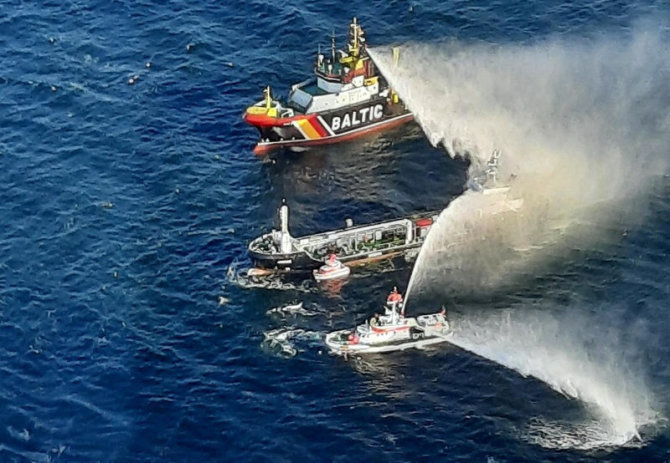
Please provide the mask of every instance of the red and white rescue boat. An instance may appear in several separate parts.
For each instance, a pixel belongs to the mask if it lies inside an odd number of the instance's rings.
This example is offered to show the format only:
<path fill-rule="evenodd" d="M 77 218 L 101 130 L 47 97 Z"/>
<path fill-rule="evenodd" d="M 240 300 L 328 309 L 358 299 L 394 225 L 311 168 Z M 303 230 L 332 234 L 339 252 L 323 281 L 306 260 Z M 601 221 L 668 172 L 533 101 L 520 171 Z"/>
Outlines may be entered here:
<path fill-rule="evenodd" d="M 339 355 L 379 353 L 423 347 L 448 341 L 450 329 L 446 316 L 446 311 L 414 317 L 405 317 L 402 296 L 394 289 L 387 301 L 384 315 L 376 314 L 369 320 L 353 329 L 340 330 L 327 334 L 325 342 L 332 352 Z"/>
<path fill-rule="evenodd" d="M 350 273 L 350 268 L 338 260 L 335 254 L 331 254 L 324 264 L 317 270 L 313 270 L 313 276 L 317 282 L 336 279 L 342 279 L 348 277 Z"/>

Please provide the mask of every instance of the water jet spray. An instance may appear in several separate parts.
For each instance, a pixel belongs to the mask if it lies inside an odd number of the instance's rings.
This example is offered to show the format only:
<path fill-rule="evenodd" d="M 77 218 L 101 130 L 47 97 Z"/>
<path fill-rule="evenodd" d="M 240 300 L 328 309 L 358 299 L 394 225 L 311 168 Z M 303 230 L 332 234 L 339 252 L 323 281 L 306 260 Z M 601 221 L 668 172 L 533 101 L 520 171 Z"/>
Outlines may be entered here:
<path fill-rule="evenodd" d="M 473 160 L 470 177 L 495 148 L 503 150 L 505 160 L 500 177 L 509 180 L 510 195 L 523 201 L 523 207 L 512 219 L 481 214 L 483 198 L 471 190 L 455 200 L 439 215 L 420 251 L 407 290 L 407 299 L 417 293 L 447 289 L 461 293 L 495 293 L 532 273 L 540 273 L 572 249 L 595 249 L 609 238 L 603 229 L 620 236 L 618 225 L 632 226 L 643 214 L 642 207 L 655 177 L 667 172 L 667 148 L 670 144 L 667 109 L 670 105 L 670 48 L 657 28 L 638 28 L 627 38 L 605 36 L 591 40 L 550 40 L 530 45 L 473 45 L 456 41 L 440 44 L 411 44 L 403 46 L 399 60 L 388 49 L 369 50 L 381 72 L 406 103 L 434 146 L 443 145 L 450 156 L 468 156 Z M 519 307 L 510 325 L 495 311 L 463 315 L 454 322 L 454 344 L 543 381 L 562 393 L 580 400 L 593 410 L 604 430 L 593 441 L 596 445 L 640 439 L 639 427 L 657 418 L 648 400 L 651 395 L 643 382 L 624 374 L 621 369 L 622 347 L 614 344 L 601 352 L 599 333 L 562 327 L 552 316 L 562 308 L 554 303 L 538 312 Z M 572 317 L 583 325 L 589 307 L 582 307 Z M 592 343 L 601 357 L 594 356 Z"/>

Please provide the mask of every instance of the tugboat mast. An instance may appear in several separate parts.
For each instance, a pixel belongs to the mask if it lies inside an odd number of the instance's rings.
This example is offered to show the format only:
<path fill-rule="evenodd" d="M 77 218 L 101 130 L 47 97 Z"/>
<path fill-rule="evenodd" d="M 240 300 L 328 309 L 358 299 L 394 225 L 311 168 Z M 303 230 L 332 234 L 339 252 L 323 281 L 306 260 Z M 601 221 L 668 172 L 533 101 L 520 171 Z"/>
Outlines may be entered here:
<path fill-rule="evenodd" d="M 331 63 L 335 63 L 336 57 L 336 43 L 335 32 L 333 29 L 331 37 Z"/>
<path fill-rule="evenodd" d="M 360 53 L 360 33 L 362 32 L 360 27 L 357 23 L 356 17 L 354 17 L 351 25 L 350 26 L 350 34 L 349 53 L 352 57 L 358 58 Z"/>

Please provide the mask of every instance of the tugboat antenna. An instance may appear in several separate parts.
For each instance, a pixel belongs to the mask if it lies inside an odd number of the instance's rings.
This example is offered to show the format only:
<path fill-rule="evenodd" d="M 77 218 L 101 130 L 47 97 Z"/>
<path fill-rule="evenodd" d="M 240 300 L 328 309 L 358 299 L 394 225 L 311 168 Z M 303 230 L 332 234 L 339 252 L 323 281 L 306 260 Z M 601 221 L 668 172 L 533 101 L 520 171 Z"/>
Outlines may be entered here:
<path fill-rule="evenodd" d="M 266 110 L 270 109 L 272 105 L 271 89 L 272 88 L 268 85 L 264 91 Z"/>
<path fill-rule="evenodd" d="M 335 32 L 333 28 L 331 39 L 331 58 L 333 63 L 335 62 L 336 56 L 336 51 Z"/>

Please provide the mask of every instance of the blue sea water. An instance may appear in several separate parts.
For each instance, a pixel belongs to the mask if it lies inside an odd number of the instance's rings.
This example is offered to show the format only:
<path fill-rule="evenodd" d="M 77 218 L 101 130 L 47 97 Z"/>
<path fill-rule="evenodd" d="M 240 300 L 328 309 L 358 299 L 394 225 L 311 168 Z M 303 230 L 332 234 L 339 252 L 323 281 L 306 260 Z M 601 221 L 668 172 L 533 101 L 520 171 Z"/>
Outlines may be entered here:
<path fill-rule="evenodd" d="M 326 46 L 333 28 L 341 37 L 352 16 L 357 15 L 373 45 L 453 39 L 500 44 L 523 43 L 549 36 L 581 37 L 606 30 L 625 33 L 638 18 L 668 15 L 667 2 L 581 1 L 381 1 L 114 2 L 78 1 L 57 2 L 4 1 L 0 5 L 0 192 L 0 414 L 0 462 L 178 461 L 586 461 L 665 461 L 670 459 L 670 435 L 661 420 L 635 445 L 580 450 L 547 448 L 524 438 L 529 422 L 583 415 L 583 404 L 559 394 L 544 383 L 454 347 L 395 354 L 367 360 L 343 361 L 324 352 L 323 333 L 350 326 L 371 313 L 391 285 L 406 286 L 409 267 L 361 275 L 328 293 L 305 281 L 278 288 L 247 288 L 230 281 L 228 267 L 243 263 L 247 241 L 271 227 L 281 197 L 292 204 L 292 230 L 295 236 L 339 226 L 346 215 L 365 223 L 443 206 L 462 192 L 466 167 L 429 144 L 416 124 L 337 146 L 261 160 L 251 153 L 257 134 L 240 119 L 246 105 L 259 99 L 266 83 L 279 91 L 307 75 L 318 43 Z M 647 343 L 640 349 L 659 417 L 666 416 L 670 379 L 665 341 L 670 329 L 667 316 L 670 191 L 666 183 L 652 199 L 644 225 L 633 229 L 611 258 L 597 253 L 570 257 L 570 262 L 537 281 L 486 302 L 459 298 L 460 310 L 528 298 L 579 290 L 582 280 L 596 278 L 583 297 L 619 303 L 616 311 Z M 264 341 L 267 332 L 291 330 L 296 355 L 287 355 Z M 268 309 L 303 300 L 311 315 L 268 313 Z"/>

